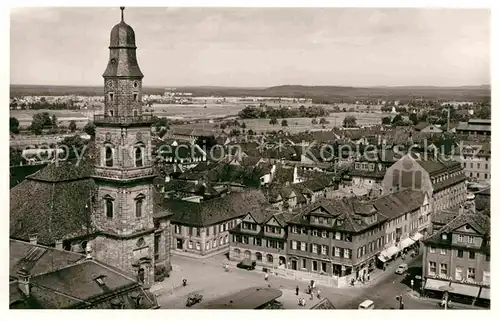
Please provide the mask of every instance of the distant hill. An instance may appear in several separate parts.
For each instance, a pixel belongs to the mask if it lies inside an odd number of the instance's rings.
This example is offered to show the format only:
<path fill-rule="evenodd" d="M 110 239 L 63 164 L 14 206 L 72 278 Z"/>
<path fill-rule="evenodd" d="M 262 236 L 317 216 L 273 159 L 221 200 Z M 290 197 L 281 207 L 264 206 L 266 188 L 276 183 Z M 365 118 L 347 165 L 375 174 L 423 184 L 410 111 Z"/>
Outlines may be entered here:
<path fill-rule="evenodd" d="M 491 94 L 491 89 L 489 85 L 477 86 L 445 87 L 419 86 L 377 87 L 357 87 L 283 85 L 266 88 L 249 88 L 209 86 L 205 87 L 175 87 L 177 91 L 192 92 L 194 96 L 256 96 L 312 98 L 317 102 L 349 102 L 357 100 L 377 99 L 386 100 L 408 100 L 418 98 L 433 100 L 476 100 L 489 98 Z M 97 86 L 54 86 L 32 85 L 10 85 L 11 97 L 26 95 L 38 95 L 42 96 L 59 95 L 68 95 L 72 94 L 93 96 L 98 95 L 103 95 L 103 87 Z M 146 94 L 163 94 L 166 87 L 144 87 L 142 91 Z"/>

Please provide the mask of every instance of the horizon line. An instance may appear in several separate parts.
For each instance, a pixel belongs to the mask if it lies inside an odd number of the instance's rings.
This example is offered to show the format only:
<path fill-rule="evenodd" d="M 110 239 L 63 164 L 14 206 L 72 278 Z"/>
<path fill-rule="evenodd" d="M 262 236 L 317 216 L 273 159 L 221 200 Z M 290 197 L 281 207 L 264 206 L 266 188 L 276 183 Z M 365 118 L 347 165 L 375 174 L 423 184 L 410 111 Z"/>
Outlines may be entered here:
<path fill-rule="evenodd" d="M 290 84 L 280 84 L 282 85 L 260 86 L 241 86 L 219 85 L 148 85 L 142 88 L 212 88 L 257 89 L 264 89 L 276 87 L 292 86 L 299 87 L 329 87 L 352 88 L 403 88 L 407 87 L 422 88 L 426 87 L 443 88 L 479 87 L 491 87 L 491 84 L 480 84 L 472 85 L 474 84 L 456 85 L 374 85 L 370 86 L 354 85 L 312 85 Z M 18 84 L 10 83 L 9 86 L 42 86 L 65 87 L 103 87 L 103 85 L 78 85 L 70 84 L 66 85 L 44 84 Z"/>

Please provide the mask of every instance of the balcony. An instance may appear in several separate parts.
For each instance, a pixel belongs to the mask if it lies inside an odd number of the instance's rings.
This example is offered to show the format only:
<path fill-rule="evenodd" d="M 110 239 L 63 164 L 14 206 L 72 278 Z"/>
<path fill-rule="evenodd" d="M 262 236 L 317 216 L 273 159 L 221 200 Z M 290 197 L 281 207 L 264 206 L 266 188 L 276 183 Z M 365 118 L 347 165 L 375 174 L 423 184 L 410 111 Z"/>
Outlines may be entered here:
<path fill-rule="evenodd" d="M 122 168 L 104 167 L 95 167 L 94 177 L 107 179 L 112 180 L 134 180 L 138 178 L 151 177 L 155 176 L 154 172 L 152 167 L 125 168 L 121 169 Z"/>
<path fill-rule="evenodd" d="M 102 125 L 117 125 L 121 126 L 140 125 L 151 125 L 153 121 L 153 114 L 145 114 L 134 116 L 113 116 L 104 114 L 100 115 L 94 115 L 94 123 L 97 125 L 101 124 Z"/>

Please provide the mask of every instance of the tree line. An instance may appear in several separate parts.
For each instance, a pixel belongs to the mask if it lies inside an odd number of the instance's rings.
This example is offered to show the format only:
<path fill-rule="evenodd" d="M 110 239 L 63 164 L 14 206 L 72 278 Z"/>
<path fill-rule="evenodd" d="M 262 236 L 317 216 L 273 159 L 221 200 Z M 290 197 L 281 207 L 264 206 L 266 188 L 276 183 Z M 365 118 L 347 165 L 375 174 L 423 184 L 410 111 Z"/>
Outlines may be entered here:
<path fill-rule="evenodd" d="M 287 108 L 282 106 L 278 107 L 270 107 L 262 104 L 259 106 L 248 106 L 241 110 L 238 114 L 239 117 L 245 119 L 270 118 L 296 118 L 300 117 L 307 118 L 324 117 L 330 114 L 322 107 L 314 106 L 306 107 L 302 105 L 298 108 Z"/>

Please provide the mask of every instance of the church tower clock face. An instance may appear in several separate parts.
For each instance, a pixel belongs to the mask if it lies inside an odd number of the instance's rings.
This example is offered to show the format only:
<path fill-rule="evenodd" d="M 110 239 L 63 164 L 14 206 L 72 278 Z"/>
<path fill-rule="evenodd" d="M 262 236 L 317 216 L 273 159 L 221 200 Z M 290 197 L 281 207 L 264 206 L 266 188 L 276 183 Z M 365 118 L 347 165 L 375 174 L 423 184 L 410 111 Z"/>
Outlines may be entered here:
<path fill-rule="evenodd" d="M 107 80 L 106 84 L 109 89 L 114 89 L 114 81 L 110 79 L 111 80 Z"/>

